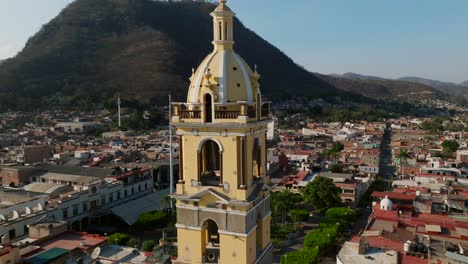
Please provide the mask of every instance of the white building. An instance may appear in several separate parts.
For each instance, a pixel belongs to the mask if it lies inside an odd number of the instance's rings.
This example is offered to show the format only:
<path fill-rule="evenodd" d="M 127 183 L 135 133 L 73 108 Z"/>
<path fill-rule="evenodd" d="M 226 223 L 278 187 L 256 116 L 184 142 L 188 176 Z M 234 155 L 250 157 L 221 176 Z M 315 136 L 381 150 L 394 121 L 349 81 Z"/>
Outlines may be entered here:
<path fill-rule="evenodd" d="M 153 193 L 153 178 L 149 169 L 139 168 L 114 175 L 103 175 L 103 177 L 75 175 L 71 174 L 47 173 L 34 178 L 37 182 L 57 184 L 59 186 L 68 185 L 73 187 L 72 191 L 66 188 L 58 188 L 64 192 L 53 196 L 56 198 L 49 197 L 49 188 L 43 188 L 42 194 L 39 187 L 27 193 L 9 194 L 2 198 L 0 192 L 0 198 L 3 204 L 2 213 L 0 217 L 0 238 L 6 241 L 16 241 L 24 238 L 28 233 L 28 225 L 46 220 L 51 221 L 63 220 L 68 222 L 69 226 L 76 230 L 80 230 L 83 224 L 89 221 L 93 218 L 97 218 L 110 213 L 113 208 L 146 196 Z M 138 213 L 138 209 L 133 211 Z"/>

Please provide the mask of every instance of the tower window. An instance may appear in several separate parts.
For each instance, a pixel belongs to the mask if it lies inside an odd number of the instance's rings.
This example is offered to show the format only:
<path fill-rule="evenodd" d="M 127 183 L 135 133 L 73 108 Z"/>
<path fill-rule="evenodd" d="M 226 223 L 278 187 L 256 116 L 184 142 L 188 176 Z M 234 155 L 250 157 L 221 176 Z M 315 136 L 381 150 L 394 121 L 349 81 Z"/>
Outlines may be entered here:
<path fill-rule="evenodd" d="M 236 71 L 237 71 L 237 67 L 233 67 L 233 70 Z"/>
<path fill-rule="evenodd" d="M 221 177 L 222 169 L 221 165 L 222 161 L 222 156 L 219 145 L 213 140 L 209 140 L 204 142 L 199 153 L 199 159 L 200 181 L 203 186 L 219 186 L 221 183 Z"/>
<path fill-rule="evenodd" d="M 218 39 L 221 40 L 222 40 L 222 22 L 219 22 L 219 34 Z"/>
<path fill-rule="evenodd" d="M 241 86 L 240 83 L 237 83 L 237 87 L 240 87 Z"/>

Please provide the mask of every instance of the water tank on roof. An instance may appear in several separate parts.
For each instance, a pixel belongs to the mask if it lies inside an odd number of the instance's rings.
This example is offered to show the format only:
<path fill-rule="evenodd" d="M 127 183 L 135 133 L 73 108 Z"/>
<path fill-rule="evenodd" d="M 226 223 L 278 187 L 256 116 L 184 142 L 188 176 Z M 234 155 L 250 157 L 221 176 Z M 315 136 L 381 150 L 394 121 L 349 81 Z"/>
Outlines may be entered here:
<path fill-rule="evenodd" d="M 411 241 L 406 241 L 408 242 L 404 243 L 404 252 L 409 252 L 410 251 Z"/>

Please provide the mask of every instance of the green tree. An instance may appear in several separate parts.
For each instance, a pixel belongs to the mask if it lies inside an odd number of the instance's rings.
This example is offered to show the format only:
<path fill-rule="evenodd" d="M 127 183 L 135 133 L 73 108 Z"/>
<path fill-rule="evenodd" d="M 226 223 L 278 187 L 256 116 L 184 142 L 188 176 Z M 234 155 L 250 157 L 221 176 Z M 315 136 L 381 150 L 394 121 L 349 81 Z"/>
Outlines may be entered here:
<path fill-rule="evenodd" d="M 295 205 L 299 203 L 303 200 L 301 195 L 292 193 L 288 191 L 284 190 L 286 191 L 272 193 L 271 197 L 271 201 L 273 212 L 273 214 L 276 219 L 280 217 L 282 225 L 283 224 L 285 224 L 288 211 L 295 207 Z"/>
<path fill-rule="evenodd" d="M 309 247 L 306 247 L 302 249 L 301 250 L 289 252 L 281 256 L 281 264 L 315 264 L 319 263 L 319 253 L 317 249 Z"/>
<path fill-rule="evenodd" d="M 145 241 L 144 241 L 142 246 L 142 250 L 146 252 L 150 252 L 153 251 L 153 250 L 156 245 L 156 243 L 152 240 L 147 240 Z"/>
<path fill-rule="evenodd" d="M 157 228 L 161 228 L 166 227 L 169 221 L 168 217 L 166 213 L 162 211 L 153 211 L 155 212 L 144 213 L 139 216 L 138 221 L 137 219 L 136 227 L 142 230 L 149 230 Z"/>
<path fill-rule="evenodd" d="M 331 151 L 337 153 L 338 153 L 344 150 L 344 144 L 343 144 L 340 142 L 335 142 L 332 144 Z"/>
<path fill-rule="evenodd" d="M 309 183 L 303 188 L 301 192 L 304 198 L 304 202 L 312 205 L 316 210 L 321 210 L 333 207 L 337 207 L 341 206 L 342 202 L 340 197 L 341 189 L 335 186 L 335 185 L 331 179 L 322 177 L 315 177 L 313 181 Z"/>
<path fill-rule="evenodd" d="M 327 219 L 328 218 L 339 220 L 344 220 L 348 222 L 352 222 L 355 221 L 356 217 L 356 212 L 354 209 L 343 207 L 334 207 L 336 208 L 331 208 L 327 210 L 326 215 Z"/>
<path fill-rule="evenodd" d="M 396 157 L 399 161 L 400 165 L 400 173 L 403 174 L 404 170 L 404 166 L 407 162 L 408 160 L 411 156 L 408 150 L 406 149 L 400 149 L 400 151 L 396 156 Z"/>
<path fill-rule="evenodd" d="M 455 140 L 446 140 L 442 142 L 441 145 L 443 149 L 442 151 L 445 156 L 450 156 L 454 153 L 453 152 L 457 151 L 459 147 L 459 143 Z"/>
<path fill-rule="evenodd" d="M 343 173 L 343 165 L 341 164 L 336 163 L 334 164 L 329 165 L 329 168 L 331 172 L 336 173 Z"/>
<path fill-rule="evenodd" d="M 333 234 L 327 233 L 320 231 L 322 230 L 315 230 L 310 232 L 305 236 L 304 241 L 304 246 L 307 247 L 313 247 L 311 248 L 318 247 L 320 251 L 325 250 L 331 247 L 334 241 L 333 240 Z"/>
<path fill-rule="evenodd" d="M 122 233 L 114 233 L 108 237 L 109 244 L 126 246 L 129 241 L 130 241 L 130 237 L 128 234 Z"/>

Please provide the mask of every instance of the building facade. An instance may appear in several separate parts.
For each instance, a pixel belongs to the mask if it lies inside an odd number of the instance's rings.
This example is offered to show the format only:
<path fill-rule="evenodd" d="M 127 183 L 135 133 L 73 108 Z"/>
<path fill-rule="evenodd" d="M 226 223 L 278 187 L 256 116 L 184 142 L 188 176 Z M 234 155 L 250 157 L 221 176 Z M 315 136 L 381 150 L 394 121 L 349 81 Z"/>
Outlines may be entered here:
<path fill-rule="evenodd" d="M 176 128 L 180 141 L 180 175 L 176 190 L 173 196 L 177 201 L 178 263 L 272 263 L 271 254 L 270 229 L 271 213 L 270 209 L 269 180 L 266 173 L 266 161 L 267 125 L 271 119 L 269 102 L 263 102 L 261 97 L 258 72 L 252 70 L 244 60 L 234 52 L 233 23 L 234 14 L 226 4 L 226 0 L 221 0 L 219 5 L 212 14 L 214 34 L 214 50 L 192 74 L 186 103 L 173 103 L 172 123 Z"/>

